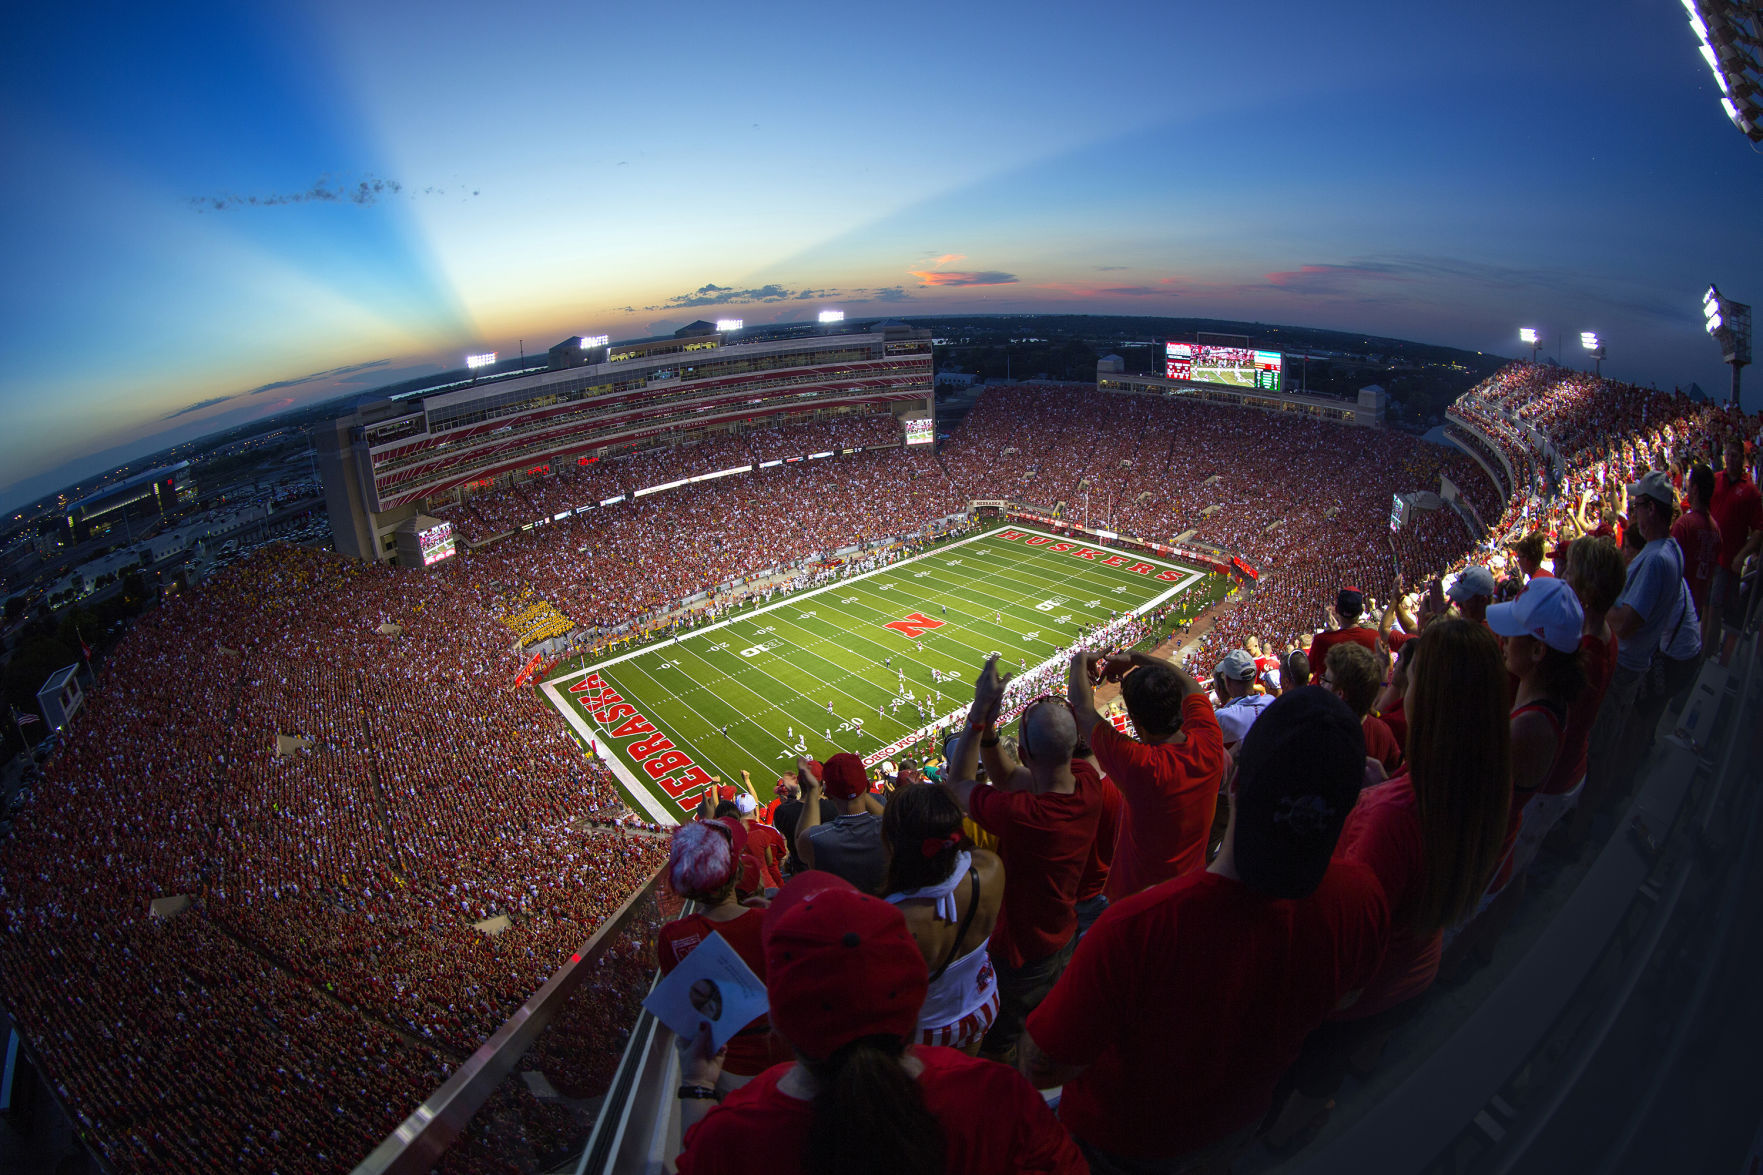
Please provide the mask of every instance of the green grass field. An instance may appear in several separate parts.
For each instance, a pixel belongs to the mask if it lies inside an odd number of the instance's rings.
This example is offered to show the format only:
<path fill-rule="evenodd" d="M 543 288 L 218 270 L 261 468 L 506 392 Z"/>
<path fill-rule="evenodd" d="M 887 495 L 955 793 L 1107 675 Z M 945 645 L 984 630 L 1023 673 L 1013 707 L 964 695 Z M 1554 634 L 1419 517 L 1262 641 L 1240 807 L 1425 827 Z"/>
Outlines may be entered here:
<path fill-rule="evenodd" d="M 860 575 L 784 597 L 764 607 L 582 668 L 568 665 L 539 687 L 583 742 L 611 768 L 634 811 L 670 823 L 692 807 L 709 776 L 735 783 L 747 769 L 762 800 L 799 753 L 819 759 L 847 750 L 878 762 L 965 706 L 984 657 L 997 651 L 1003 670 L 1034 670 L 1116 615 L 1144 612 L 1189 590 L 1205 573 L 1177 564 L 1068 540 L 1028 527 L 1000 527 Z"/>

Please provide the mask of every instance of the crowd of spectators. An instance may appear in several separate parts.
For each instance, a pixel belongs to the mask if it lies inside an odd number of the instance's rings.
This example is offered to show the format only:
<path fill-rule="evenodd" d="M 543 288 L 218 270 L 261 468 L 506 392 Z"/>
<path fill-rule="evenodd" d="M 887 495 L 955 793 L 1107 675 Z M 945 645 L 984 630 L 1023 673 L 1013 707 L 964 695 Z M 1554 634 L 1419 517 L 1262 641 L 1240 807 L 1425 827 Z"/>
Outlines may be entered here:
<path fill-rule="evenodd" d="M 1461 410 L 1523 473 L 1503 503 L 1468 457 L 1400 435 L 1190 401 L 1111 396 L 1083 386 L 989 390 L 945 451 L 866 447 L 896 440 L 898 423 L 883 415 L 767 429 L 579 468 L 471 499 L 451 512 L 467 534 L 515 533 L 421 571 L 358 563 L 299 548 L 272 548 L 151 612 L 124 637 L 0 860 L 0 978 L 11 1014 L 98 1153 L 116 1170 L 327 1170 L 356 1161 L 543 982 L 668 856 L 554 714 L 513 679 L 507 601 L 529 592 L 597 635 L 630 631 L 681 600 L 861 544 L 907 536 L 979 499 L 1006 498 L 1144 539 L 1208 542 L 1245 559 L 1259 574 L 1211 629 L 1161 710 L 1140 704 L 1132 726 L 1146 745 L 1176 741 L 1195 683 L 1231 650 L 1307 647 L 1344 583 L 1363 585 L 1368 618 L 1408 588 L 1479 561 L 1504 570 L 1500 549 L 1518 533 L 1592 530 L 1586 510 L 1622 505 L 1612 486 L 1756 428 L 1719 407 L 1519 364 L 1473 392 Z M 574 1097 L 606 1080 L 650 958 L 628 944 L 606 954 L 581 1006 L 527 1060 Z M 1180 848 L 1156 845 L 1151 801 L 1132 792 L 1124 842 L 1173 877 L 1208 849 L 1210 811 L 1193 813 Z M 1422 510 L 1395 536 L 1387 529 L 1392 494 L 1437 489 L 1445 475 L 1496 528 L 1479 551 L 1453 510 Z M 520 525 L 589 501 L 738 464 L 832 451 L 836 455 L 688 485 L 522 531 Z M 511 1086 L 497 1112 L 531 1118 L 533 1138 L 564 1137 L 559 1113 Z M 465 1169 L 494 1168 L 495 1149 L 469 1137 L 454 1161 Z M 1073 769 L 1025 754 L 1025 771 L 1068 789 Z M 1057 683 L 1058 669 L 1023 676 L 1008 702 Z M 1108 892 L 1128 897 L 1138 858 L 1129 853 Z M 1011 991 L 1042 955 L 1009 956 Z M 1148 631 L 1129 619 L 1114 643 L 1131 645 Z M 1032 1012 L 1015 994 L 1014 1028 Z"/>

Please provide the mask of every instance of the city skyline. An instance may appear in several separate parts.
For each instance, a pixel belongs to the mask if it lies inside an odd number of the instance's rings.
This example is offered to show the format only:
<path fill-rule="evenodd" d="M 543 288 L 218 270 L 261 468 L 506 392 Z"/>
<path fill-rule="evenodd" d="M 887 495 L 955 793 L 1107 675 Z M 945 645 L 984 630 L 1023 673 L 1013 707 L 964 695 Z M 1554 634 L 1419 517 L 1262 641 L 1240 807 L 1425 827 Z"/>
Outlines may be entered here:
<path fill-rule="evenodd" d="M 1729 376 L 1701 325 L 1698 299 L 1710 280 L 1741 302 L 1763 299 L 1763 247 L 1741 227 L 1763 200 L 1763 164 L 1727 122 L 1679 4 L 1621 0 L 1597 24 L 1509 3 L 1450 13 L 1272 4 L 1249 29 L 1221 10 L 1117 3 L 1073 17 L 1055 6 L 896 7 L 885 17 L 782 5 L 757 13 L 686 5 L 659 15 L 536 3 L 498 11 L 494 28 L 466 5 L 354 7 L 320 2 L 270 16 L 205 4 L 168 12 L 24 13 L 2 81 L 13 170 L 0 187 L 15 278 L 5 296 L 0 505 L 6 509 L 140 454 L 340 394 L 457 366 L 468 351 L 539 352 L 569 334 L 645 335 L 728 314 L 755 324 L 802 319 L 824 302 L 855 316 L 1046 312 L 1211 317 L 1347 330 L 1519 356 L 1518 327 L 1538 326 L 1575 367 L 1578 332 L 1595 329 L 1607 345 L 1606 376 L 1724 394 Z"/>

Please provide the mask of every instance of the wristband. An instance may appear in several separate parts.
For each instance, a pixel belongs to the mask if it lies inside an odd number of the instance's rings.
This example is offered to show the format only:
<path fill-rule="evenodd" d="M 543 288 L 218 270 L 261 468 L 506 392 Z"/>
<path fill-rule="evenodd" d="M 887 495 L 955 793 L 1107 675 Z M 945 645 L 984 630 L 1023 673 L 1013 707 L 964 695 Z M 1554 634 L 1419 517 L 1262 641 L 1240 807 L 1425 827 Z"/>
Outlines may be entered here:
<path fill-rule="evenodd" d="M 720 1100 L 715 1088 L 698 1085 L 683 1085 L 677 1092 L 677 1097 L 682 1100 Z"/>
<path fill-rule="evenodd" d="M 996 737 L 986 738 L 982 737 L 979 744 L 983 748 L 993 748 L 999 746 L 1000 739 Z"/>

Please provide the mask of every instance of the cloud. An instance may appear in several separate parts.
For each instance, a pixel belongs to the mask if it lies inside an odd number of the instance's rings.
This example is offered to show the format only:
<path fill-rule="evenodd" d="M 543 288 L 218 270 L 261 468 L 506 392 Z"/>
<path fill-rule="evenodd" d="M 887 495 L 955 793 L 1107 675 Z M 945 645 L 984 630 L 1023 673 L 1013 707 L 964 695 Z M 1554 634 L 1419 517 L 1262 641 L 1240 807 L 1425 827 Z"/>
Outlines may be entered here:
<path fill-rule="evenodd" d="M 873 291 L 870 301 L 892 303 L 914 301 L 913 295 L 905 291 L 903 287 L 897 286 Z"/>
<path fill-rule="evenodd" d="M 958 287 L 1004 285 L 1018 282 L 1016 275 L 1000 271 L 962 271 L 908 270 L 910 274 L 919 279 L 920 287 L 947 286 Z"/>
<path fill-rule="evenodd" d="M 404 184 L 370 175 L 352 184 L 339 182 L 328 176 L 322 176 L 309 188 L 303 191 L 241 196 L 233 193 L 191 197 L 189 203 L 196 212 L 218 212 L 250 207 L 270 207 L 310 203 L 350 204 L 364 206 L 375 204 L 383 197 L 395 196 L 404 193 Z M 428 185 L 411 195 L 444 196 L 448 194 L 448 188 Z M 471 198 L 480 193 L 475 188 L 468 193 Z M 466 198 L 462 189 L 457 189 Z"/>
<path fill-rule="evenodd" d="M 381 359 L 374 361 L 329 369 L 290 379 L 275 381 L 249 389 L 246 394 L 255 395 L 297 386 L 326 379 L 333 379 L 388 366 L 392 359 Z"/>
<path fill-rule="evenodd" d="M 1096 270 L 1104 272 L 1125 270 L 1130 267 L 1122 265 L 1103 265 L 1101 266 L 1095 266 Z"/>
<path fill-rule="evenodd" d="M 830 296 L 829 292 L 806 289 L 793 290 L 774 283 L 758 287 L 739 289 L 708 283 L 692 292 L 674 296 L 655 306 L 646 307 L 645 310 L 668 310 L 723 305 L 734 303 L 769 303 L 793 300 L 809 300 Z"/>
<path fill-rule="evenodd" d="M 1101 288 L 1095 292 L 1102 294 L 1128 296 L 1172 296 L 1172 291 L 1166 288 L 1143 286 L 1131 286 L 1129 287 L 1117 287 Z"/>
<path fill-rule="evenodd" d="M 211 398 L 192 403 L 161 418 L 167 420 L 195 412 L 236 398 L 236 394 L 230 394 Z"/>

